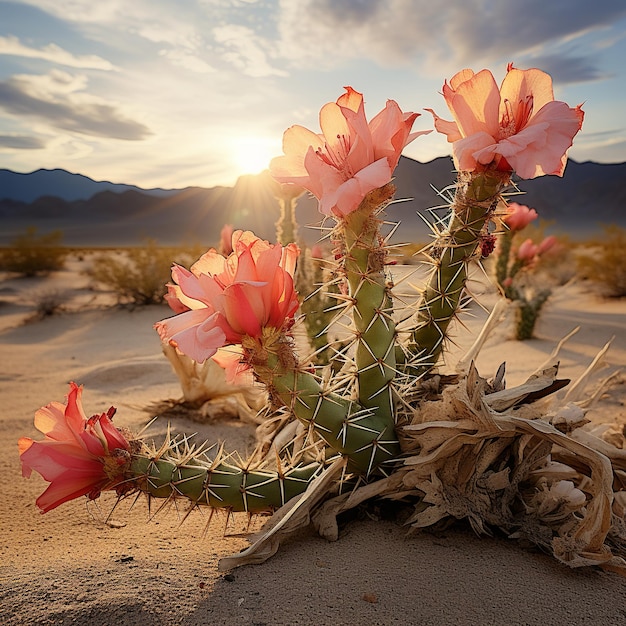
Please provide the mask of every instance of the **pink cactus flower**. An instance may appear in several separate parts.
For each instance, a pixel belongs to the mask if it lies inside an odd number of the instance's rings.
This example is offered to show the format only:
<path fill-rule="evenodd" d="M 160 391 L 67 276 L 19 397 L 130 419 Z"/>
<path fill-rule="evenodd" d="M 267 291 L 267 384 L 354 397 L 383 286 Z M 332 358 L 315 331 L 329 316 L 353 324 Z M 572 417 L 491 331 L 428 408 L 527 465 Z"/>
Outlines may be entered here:
<path fill-rule="evenodd" d="M 581 105 L 571 109 L 565 102 L 554 101 L 551 76 L 537 69 L 519 70 L 509 64 L 506 75 L 499 89 L 490 71 L 483 70 L 475 74 L 470 68 L 462 70 L 443 86 L 443 94 L 447 104 L 454 117 L 454 121 L 445 121 L 429 109 L 434 116 L 436 129 L 447 136 L 448 142 L 453 143 L 453 155 L 457 169 L 471 172 L 492 169 L 515 173 L 524 180 L 548 174 L 563 176 L 568 152 L 574 137 L 581 128 L 584 116 Z"/>
<path fill-rule="evenodd" d="M 106 413 L 86 418 L 81 401 L 82 387 L 71 382 L 66 404 L 53 402 L 35 412 L 34 426 L 46 436 L 42 442 L 26 437 L 20 438 L 18 444 L 23 476 L 29 477 L 34 469 L 50 484 L 35 503 L 44 513 L 66 502 L 86 494 L 90 500 L 97 498 L 103 490 L 116 488 L 124 479 L 124 467 L 130 459 L 130 445 L 124 435 L 114 427 L 111 419 L 116 410 L 112 408 Z"/>
<path fill-rule="evenodd" d="M 188 270 L 175 264 L 172 273 L 178 301 L 190 309 L 171 318 L 158 322 L 155 326 L 162 340 L 166 341 L 197 362 L 202 362 L 211 357 L 223 346 L 239 344 L 244 336 L 259 338 L 264 327 L 289 328 L 299 304 L 294 288 L 293 277 L 299 250 L 295 243 L 285 246 L 269 244 L 250 232 L 238 230 L 233 233 L 232 242 L 233 251 L 227 258 L 212 249 L 206 253 Z"/>
<path fill-rule="evenodd" d="M 504 221 L 511 231 L 518 231 L 522 230 L 538 217 L 537 211 L 527 206 L 512 202 L 507 206 L 508 214 L 502 219 Z"/>
<path fill-rule="evenodd" d="M 556 236 L 548 236 L 538 245 L 537 254 L 540 256 L 552 250 L 553 251 L 557 246 L 558 242 Z"/>
<path fill-rule="evenodd" d="M 165 300 L 172 310 L 176 313 L 181 313 L 190 310 L 190 307 L 183 303 L 181 298 L 185 299 L 178 285 L 168 284 L 167 287 L 167 292 L 164 297 Z"/>
<path fill-rule="evenodd" d="M 343 217 L 356 210 L 366 194 L 389 183 L 405 146 L 419 136 L 432 131 L 410 132 L 418 113 L 403 113 L 395 101 L 388 100 L 385 108 L 368 123 L 365 114 L 362 94 L 347 86 L 346 91 L 336 102 L 327 103 L 320 111 L 320 126 L 323 134 L 317 134 L 299 125 L 290 127 L 284 134 L 283 141 L 284 155 L 271 160 L 270 172 L 278 182 L 297 184 L 307 189 L 318 198 L 320 211 L 325 215 Z"/>
<path fill-rule="evenodd" d="M 212 360 L 224 370 L 225 374 L 226 382 L 233 385 L 251 385 L 255 382 L 251 366 L 243 359 L 243 351 L 241 347 L 235 345 L 220 349 L 213 355 Z"/>
<path fill-rule="evenodd" d="M 314 244 L 311 248 L 311 256 L 312 258 L 320 260 L 324 258 L 324 254 L 322 246 L 319 244 Z"/>
<path fill-rule="evenodd" d="M 233 226 L 230 224 L 225 224 L 222 228 L 220 234 L 220 245 L 219 249 L 220 253 L 226 256 L 232 253 L 232 237 L 234 230 Z"/>
<path fill-rule="evenodd" d="M 534 260 L 538 253 L 538 246 L 532 242 L 530 238 L 521 243 L 517 251 L 517 258 L 524 263 L 527 264 L 531 263 Z"/>

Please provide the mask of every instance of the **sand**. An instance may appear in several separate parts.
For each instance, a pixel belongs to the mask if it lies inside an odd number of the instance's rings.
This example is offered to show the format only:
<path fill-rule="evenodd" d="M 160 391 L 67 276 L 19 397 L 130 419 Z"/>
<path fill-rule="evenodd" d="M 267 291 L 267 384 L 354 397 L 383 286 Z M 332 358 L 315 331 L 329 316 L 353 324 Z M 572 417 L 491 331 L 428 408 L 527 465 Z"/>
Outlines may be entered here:
<path fill-rule="evenodd" d="M 164 305 L 132 310 L 113 307 L 109 295 L 94 293 L 80 272 L 86 260 L 73 259 L 65 270 L 37 280 L 0 276 L 0 463 L 3 478 L 0 502 L 0 624 L 258 625 L 491 624 L 529 625 L 626 624 L 626 578 L 594 568 L 571 570 L 548 555 L 504 537 L 478 537 L 461 522 L 442 532 L 425 532 L 409 537 L 396 519 L 378 519 L 374 512 L 345 521 L 338 541 L 330 543 L 307 530 L 280 548 L 279 554 L 263 564 L 243 567 L 226 574 L 217 570 L 217 560 L 246 547 L 247 518 L 216 515 L 207 526 L 208 515 L 193 514 L 181 525 L 176 510 L 149 511 L 143 499 L 112 509 L 117 499 L 110 493 L 91 503 L 82 498 L 42 515 L 34 504 L 46 483 L 35 474 L 29 481 L 21 477 L 16 443 L 20 436 L 38 437 L 32 423 L 35 410 L 53 400 L 63 401 L 70 380 L 85 384 L 84 407 L 90 415 L 117 406 L 116 424 L 138 430 L 150 420 L 148 405 L 181 395 L 179 383 L 162 353 L 152 323 L 170 314 Z M 575 283 L 556 289 L 537 327 L 537 338 L 523 343 L 510 340 L 510 325 L 503 323 L 488 341 L 477 362 L 482 375 L 491 375 L 506 358 L 509 385 L 519 383 L 548 357 L 557 340 L 578 325 L 581 330 L 564 346 L 560 358 L 562 376 L 578 377 L 601 347 L 613 337 L 603 376 L 626 363 L 626 301 L 602 301 L 586 285 Z M 253 427 L 233 420 L 203 424 L 179 418 L 171 424 L 177 432 L 198 432 L 198 438 L 225 441 L 227 449 L 250 450 L 254 443 Z M 595 423 L 626 423 L 626 385 L 620 377 L 588 416 Z M 65 290 L 66 311 L 37 321 L 23 322 L 34 312 L 28 298 L 44 289 Z M 486 313 L 474 306 L 466 327 L 455 331 L 459 354 L 470 344 Z M 158 418 L 149 431 L 156 437 L 164 434 L 167 424 Z M 482 298 L 488 308 L 494 302 L 492 293 Z M 263 520 L 256 519 L 250 528 L 258 528 Z"/>

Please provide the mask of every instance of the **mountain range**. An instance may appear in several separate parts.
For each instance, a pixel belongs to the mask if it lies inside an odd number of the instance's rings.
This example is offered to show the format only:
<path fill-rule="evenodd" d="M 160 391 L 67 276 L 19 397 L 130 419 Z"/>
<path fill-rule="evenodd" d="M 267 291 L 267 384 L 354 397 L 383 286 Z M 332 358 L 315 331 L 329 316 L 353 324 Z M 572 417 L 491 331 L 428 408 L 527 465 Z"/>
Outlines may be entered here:
<path fill-rule="evenodd" d="M 216 245 L 223 224 L 230 223 L 236 228 L 251 229 L 263 238 L 273 240 L 279 212 L 278 203 L 271 192 L 264 175 L 241 176 L 233 187 L 218 186 L 210 188 L 192 187 L 181 189 L 143 189 L 136 186 L 99 181 L 63 170 L 39 170 L 26 174 L 0 169 L 0 245 L 6 245 L 27 227 L 34 226 L 41 233 L 61 229 L 64 244 L 75 246 L 118 246 L 139 245 L 149 237 L 165 245 L 198 244 Z M 548 176 L 516 183 L 524 193 L 511 199 L 535 208 L 547 225 L 547 231 L 565 233 L 576 239 L 585 239 L 600 234 L 604 225 L 615 224 L 626 228 L 626 163 L 616 164 L 580 163 L 569 160 L 563 178 Z M 428 227 L 418 214 L 432 221 L 427 209 L 445 202 L 436 190 L 444 190 L 455 181 L 453 162 L 448 156 L 425 163 L 402 157 L 395 173 L 396 198 L 408 200 L 395 203 L 386 211 L 389 219 L 402 222 L 395 240 L 422 242 L 428 241 Z M 316 200 L 305 194 L 298 201 L 296 212 L 301 234 L 310 244 L 319 238 L 319 231 L 305 227 L 321 222 Z"/>

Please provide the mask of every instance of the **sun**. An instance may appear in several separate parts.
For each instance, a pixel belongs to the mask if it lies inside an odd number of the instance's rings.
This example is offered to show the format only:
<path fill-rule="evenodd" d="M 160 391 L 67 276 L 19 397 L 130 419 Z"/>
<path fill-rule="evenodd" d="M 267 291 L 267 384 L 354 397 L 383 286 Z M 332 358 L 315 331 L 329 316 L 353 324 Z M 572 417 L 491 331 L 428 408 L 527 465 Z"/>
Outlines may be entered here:
<path fill-rule="evenodd" d="M 233 141 L 232 147 L 233 151 L 233 163 L 238 175 L 251 174 L 257 174 L 268 168 L 271 159 L 281 154 L 280 139 L 258 136 L 251 137 L 242 137 Z"/>

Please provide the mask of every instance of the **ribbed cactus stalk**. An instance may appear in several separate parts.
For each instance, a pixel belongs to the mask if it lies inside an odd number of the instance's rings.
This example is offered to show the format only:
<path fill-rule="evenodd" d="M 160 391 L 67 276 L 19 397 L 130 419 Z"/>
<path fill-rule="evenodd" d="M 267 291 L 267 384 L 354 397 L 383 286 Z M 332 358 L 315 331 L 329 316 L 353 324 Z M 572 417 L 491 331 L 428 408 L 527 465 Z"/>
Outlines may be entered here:
<path fill-rule="evenodd" d="M 517 307 L 516 311 L 515 330 L 515 338 L 520 341 L 528 340 L 533 337 L 535 327 L 543 306 L 546 302 L 551 294 L 551 289 L 544 289 L 535 294 L 532 298 L 519 297 L 513 298 Z"/>
<path fill-rule="evenodd" d="M 418 371 L 426 371 L 436 364 L 444 348 L 448 325 L 458 311 L 467 281 L 469 262 L 474 259 L 487 221 L 493 213 L 510 178 L 508 173 L 490 170 L 483 172 L 459 172 L 455 194 L 451 207 L 450 221 L 430 247 L 430 255 L 433 268 L 426 286 L 422 293 L 418 304 L 414 330 L 408 348 L 410 358 L 409 367 L 416 366 Z"/>
<path fill-rule="evenodd" d="M 301 253 L 294 277 L 296 289 L 299 294 L 309 294 L 301 300 L 301 311 L 304 317 L 304 322 L 310 345 L 314 353 L 311 358 L 315 364 L 326 365 L 332 360 L 334 352 L 330 345 L 328 331 L 335 316 L 333 308 L 334 302 L 325 287 L 329 279 L 329 271 L 330 263 L 314 256 L 314 249 L 304 247 Z"/>
<path fill-rule="evenodd" d="M 507 278 L 512 278 L 519 268 L 510 267 L 510 258 L 514 232 L 508 229 L 498 233 L 497 239 L 497 254 L 494 273 L 496 282 L 504 292 L 505 296 L 510 297 L 506 294 L 507 284 Z M 521 263 L 518 263 L 521 268 Z"/>
<path fill-rule="evenodd" d="M 325 441 L 332 450 L 349 457 L 349 469 L 369 475 L 384 463 L 394 459 L 399 454 L 399 445 L 391 421 L 378 415 L 373 408 L 363 407 L 356 401 L 343 397 L 332 391 L 324 389 L 317 378 L 309 370 L 299 366 L 292 340 L 281 333 L 266 329 L 260 339 L 245 337 L 242 343 L 246 360 L 251 364 L 258 379 L 265 384 L 274 406 L 287 406 L 300 421 L 313 427 L 314 431 Z"/>
<path fill-rule="evenodd" d="M 296 207 L 296 197 L 287 193 L 283 193 L 279 198 L 280 213 L 278 221 L 276 223 L 276 228 L 277 242 L 285 245 L 291 242 L 297 241 L 297 224 L 295 211 Z"/>
<path fill-rule="evenodd" d="M 316 462 L 275 470 L 250 467 L 224 458 L 219 450 L 213 457 L 201 449 L 194 449 L 185 442 L 167 442 L 159 451 L 151 451 L 139 441 L 140 451 L 133 455 L 125 474 L 125 480 L 118 491 L 140 491 L 156 498 L 185 498 L 195 505 L 203 505 L 236 512 L 256 513 L 275 510 L 292 498 L 304 492 L 310 482 L 322 468 L 322 464 Z"/>
<path fill-rule="evenodd" d="M 352 311 L 356 345 L 355 363 L 357 376 L 358 400 L 361 406 L 376 412 L 380 419 L 387 421 L 392 429 L 394 422 L 394 404 L 392 383 L 396 375 L 395 347 L 396 331 L 392 314 L 391 293 L 391 282 L 385 275 L 386 252 L 380 230 L 381 221 L 378 216 L 393 197 L 395 188 L 391 183 L 366 195 L 359 208 L 340 221 L 338 227 L 344 246 L 343 264 Z"/>

